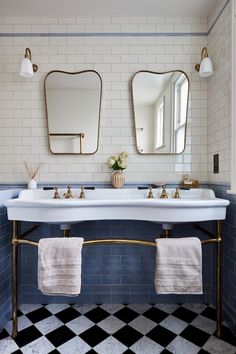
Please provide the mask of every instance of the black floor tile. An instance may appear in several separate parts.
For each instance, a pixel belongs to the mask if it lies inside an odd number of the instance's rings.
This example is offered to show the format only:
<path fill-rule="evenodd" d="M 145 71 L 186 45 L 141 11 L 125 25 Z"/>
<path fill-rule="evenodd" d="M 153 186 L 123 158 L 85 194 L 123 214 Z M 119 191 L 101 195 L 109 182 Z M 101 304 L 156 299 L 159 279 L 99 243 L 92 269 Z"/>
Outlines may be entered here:
<path fill-rule="evenodd" d="M 16 343 L 20 348 L 29 343 L 41 337 L 42 335 L 40 331 L 34 326 L 33 325 L 31 326 L 26 328 L 19 332 L 18 333 L 15 339 L 14 339 Z"/>
<path fill-rule="evenodd" d="M 85 353 L 88 354 L 96 354 L 98 353 L 94 350 L 92 349 L 87 352 Z"/>
<path fill-rule="evenodd" d="M 1 340 L 9 336 L 8 331 L 7 333 L 6 329 L 3 329 L 0 333 L 0 340 Z"/>
<path fill-rule="evenodd" d="M 60 352 L 56 349 L 54 349 L 54 350 L 48 353 L 49 354 L 60 354 Z"/>
<path fill-rule="evenodd" d="M 209 306 L 206 308 L 205 308 L 201 314 L 201 315 L 206 317 L 212 320 L 216 321 L 216 309 L 213 308 Z"/>
<path fill-rule="evenodd" d="M 19 349 L 15 351 L 10 354 L 22 354 L 23 352 Z"/>
<path fill-rule="evenodd" d="M 165 349 L 159 354 L 173 354 L 173 353 L 166 349 Z M 183 352 L 182 354 L 184 354 Z M 186 352 L 186 354 L 187 354 L 187 353 Z"/>
<path fill-rule="evenodd" d="M 132 349 L 127 349 L 124 353 L 123 351 L 123 354 L 134 354 L 136 353 L 131 350 Z M 150 352 L 150 354 L 151 354 L 151 353 Z"/>
<path fill-rule="evenodd" d="M 166 347 L 177 335 L 165 328 L 159 325 L 154 328 L 148 333 L 147 332 L 146 336 L 151 339 L 155 342 L 159 344 L 164 347 Z"/>
<path fill-rule="evenodd" d="M 180 336 L 197 345 L 200 347 L 202 347 L 210 337 L 210 334 L 207 333 L 191 325 L 190 325 L 184 329 L 183 332 L 181 332 Z"/>
<path fill-rule="evenodd" d="M 104 340 L 110 335 L 101 328 L 96 325 L 87 330 L 81 334 L 80 335 L 80 336 L 86 343 L 92 347 L 94 347 L 98 344 Z"/>
<path fill-rule="evenodd" d="M 86 317 L 95 323 L 97 323 L 101 321 L 110 316 L 110 314 L 106 311 L 103 309 L 99 307 L 97 307 L 84 314 L 85 318 Z"/>
<path fill-rule="evenodd" d="M 133 328 L 127 325 L 126 325 L 116 332 L 113 336 L 114 337 L 122 343 L 128 347 L 132 346 L 132 345 L 140 339 L 143 335 L 139 332 Z"/>
<path fill-rule="evenodd" d="M 130 322 L 139 316 L 139 314 L 131 309 L 126 307 L 125 307 L 113 314 L 113 316 L 117 317 L 117 318 L 126 323 L 128 323 Z"/>
<path fill-rule="evenodd" d="M 152 307 L 142 314 L 144 316 L 153 321 L 157 323 L 159 323 L 165 319 L 169 314 L 155 307 Z"/>
<path fill-rule="evenodd" d="M 222 326 L 222 332 L 221 337 L 220 339 L 225 341 L 236 347 L 236 336 L 234 336 L 234 335 L 228 327 L 224 326 Z M 216 337 L 216 332 L 214 334 Z"/>
<path fill-rule="evenodd" d="M 201 349 L 198 353 L 199 354 L 211 354 L 209 352 L 204 350 L 205 349 Z M 223 354 L 223 353 L 222 352 L 222 354 Z"/>
<path fill-rule="evenodd" d="M 76 336 L 74 332 L 70 330 L 67 326 L 64 325 L 60 327 L 51 332 L 44 336 L 56 347 L 57 347 L 68 341 L 74 337 Z"/>
<path fill-rule="evenodd" d="M 189 323 L 193 321 L 198 315 L 198 314 L 194 312 L 183 307 L 180 307 L 174 311 L 171 315 L 176 317 L 184 321 Z"/>
<path fill-rule="evenodd" d="M 33 324 L 40 321 L 46 318 L 51 316 L 53 314 L 44 307 L 42 307 L 38 309 L 28 313 L 25 316 L 29 318 Z"/>
<path fill-rule="evenodd" d="M 73 320 L 74 319 L 80 316 L 81 314 L 72 307 L 69 307 L 55 314 L 56 317 L 60 319 L 63 323 L 66 323 Z"/>

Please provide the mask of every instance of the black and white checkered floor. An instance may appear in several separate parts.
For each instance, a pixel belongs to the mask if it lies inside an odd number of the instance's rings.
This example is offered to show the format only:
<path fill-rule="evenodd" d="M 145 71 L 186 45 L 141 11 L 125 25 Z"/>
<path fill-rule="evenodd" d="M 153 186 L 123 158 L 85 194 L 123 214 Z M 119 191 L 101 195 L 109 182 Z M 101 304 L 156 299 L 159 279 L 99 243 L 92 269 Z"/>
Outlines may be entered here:
<path fill-rule="evenodd" d="M 218 339 L 215 335 L 215 311 L 213 307 L 201 304 L 187 304 L 183 305 L 171 304 L 159 304 L 155 305 L 141 304 L 124 305 L 120 304 L 86 305 L 71 305 L 61 304 L 35 305 L 21 305 L 18 315 L 19 332 L 17 337 L 14 341 L 10 336 L 11 330 L 11 320 L 0 334 L 0 354 L 14 353 L 35 354 L 58 353 L 67 354 L 82 353 L 116 354 L 125 353 L 150 354 L 167 353 L 184 354 L 202 354 L 207 353 L 218 354 L 236 354 L 236 342 L 235 338 L 227 327 L 223 325 L 223 332 L 222 339 Z"/>

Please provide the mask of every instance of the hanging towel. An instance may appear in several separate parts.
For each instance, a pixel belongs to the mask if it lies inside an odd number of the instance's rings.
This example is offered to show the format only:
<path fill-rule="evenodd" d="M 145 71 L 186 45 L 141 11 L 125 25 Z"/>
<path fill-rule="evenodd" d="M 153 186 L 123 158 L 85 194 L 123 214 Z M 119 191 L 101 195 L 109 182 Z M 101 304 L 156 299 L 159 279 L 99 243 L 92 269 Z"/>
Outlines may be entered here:
<path fill-rule="evenodd" d="M 166 239 L 156 239 L 157 247 L 156 261 L 155 284 L 156 292 L 160 294 L 168 294 L 172 293 L 177 294 L 202 294 L 202 251 L 200 239 L 193 237 L 188 238 Z"/>
<path fill-rule="evenodd" d="M 81 285 L 81 262 L 82 258 L 81 256 L 82 246 L 84 239 L 72 237 L 73 238 L 44 238 L 39 240 L 38 251 L 38 287 L 45 295 L 57 295 L 76 296 L 80 293 Z"/>

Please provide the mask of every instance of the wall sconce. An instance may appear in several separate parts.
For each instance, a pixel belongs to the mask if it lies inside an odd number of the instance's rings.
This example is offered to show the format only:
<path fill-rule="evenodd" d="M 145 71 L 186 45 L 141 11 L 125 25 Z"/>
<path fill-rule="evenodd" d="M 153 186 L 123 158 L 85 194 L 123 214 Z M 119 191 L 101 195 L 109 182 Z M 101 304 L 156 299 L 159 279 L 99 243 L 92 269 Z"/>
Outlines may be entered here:
<path fill-rule="evenodd" d="M 208 52 L 206 47 L 205 46 L 202 50 L 201 55 L 201 62 L 200 64 L 196 64 L 195 67 L 196 71 L 198 71 L 200 76 L 203 77 L 208 77 L 212 75 L 213 75 L 214 71 L 211 59 L 208 56 Z"/>
<path fill-rule="evenodd" d="M 27 78 L 31 78 L 36 71 L 37 73 L 38 67 L 36 64 L 32 64 L 31 59 L 31 52 L 29 48 L 26 48 L 25 52 L 25 56 L 23 60 L 22 60 L 20 72 L 20 76 Z"/>

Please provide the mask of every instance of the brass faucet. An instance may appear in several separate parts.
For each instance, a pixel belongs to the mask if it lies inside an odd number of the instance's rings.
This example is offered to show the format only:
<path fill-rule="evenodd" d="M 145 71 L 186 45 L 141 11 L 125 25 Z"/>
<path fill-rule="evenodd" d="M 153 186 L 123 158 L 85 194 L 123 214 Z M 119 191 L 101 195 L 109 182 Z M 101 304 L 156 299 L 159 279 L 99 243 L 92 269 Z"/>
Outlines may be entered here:
<path fill-rule="evenodd" d="M 60 199 L 60 196 L 58 192 L 58 188 L 56 187 L 54 188 L 55 190 L 54 194 L 53 199 Z"/>
<path fill-rule="evenodd" d="M 173 198 L 178 199 L 180 199 L 179 188 L 180 187 L 176 187 L 176 190 Z"/>
<path fill-rule="evenodd" d="M 70 186 L 66 187 L 68 188 L 67 192 L 62 195 L 66 198 L 64 199 L 72 199 L 73 197 L 71 190 L 71 187 Z"/>
<path fill-rule="evenodd" d="M 80 194 L 79 199 L 85 199 L 86 198 L 84 190 L 84 187 L 81 187 L 81 191 Z"/>
<path fill-rule="evenodd" d="M 147 198 L 150 199 L 154 198 L 152 190 L 152 189 L 151 185 L 149 188 L 149 192 Z"/>
<path fill-rule="evenodd" d="M 166 186 L 162 186 L 163 190 L 162 188 L 162 192 L 160 198 L 163 199 L 167 199 L 168 197 L 168 193 L 166 191 Z"/>

